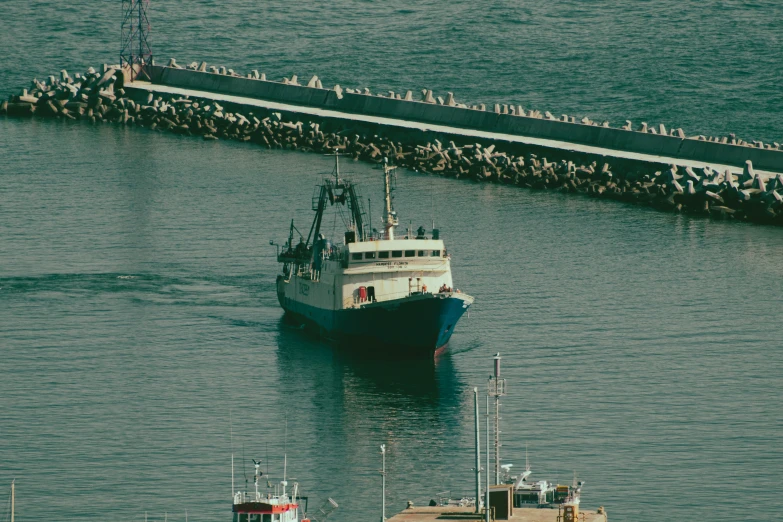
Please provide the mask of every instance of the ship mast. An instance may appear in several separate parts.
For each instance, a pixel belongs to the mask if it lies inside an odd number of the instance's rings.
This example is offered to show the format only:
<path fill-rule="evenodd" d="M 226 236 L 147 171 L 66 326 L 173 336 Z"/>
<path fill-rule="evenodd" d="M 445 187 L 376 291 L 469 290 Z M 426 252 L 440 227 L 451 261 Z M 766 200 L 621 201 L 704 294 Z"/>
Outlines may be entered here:
<path fill-rule="evenodd" d="M 396 168 L 396 166 L 390 167 L 387 159 L 383 166 L 384 172 L 385 194 L 385 205 L 384 226 L 386 239 L 390 240 L 394 240 L 394 228 L 398 223 L 397 215 L 392 206 L 390 173 Z"/>

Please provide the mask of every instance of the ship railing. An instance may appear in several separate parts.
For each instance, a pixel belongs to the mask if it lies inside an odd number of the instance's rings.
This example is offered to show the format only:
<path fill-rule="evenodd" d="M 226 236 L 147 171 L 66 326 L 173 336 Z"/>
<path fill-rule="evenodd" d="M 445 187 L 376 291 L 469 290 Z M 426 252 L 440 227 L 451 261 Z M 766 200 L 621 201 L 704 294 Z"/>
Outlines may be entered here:
<path fill-rule="evenodd" d="M 357 295 L 350 296 L 344 299 L 343 307 L 350 307 L 352 306 L 368 304 L 372 302 L 382 302 L 409 297 L 413 295 L 433 294 L 430 291 L 424 292 L 414 290 L 410 291 L 405 290 L 400 292 L 392 292 L 381 294 L 376 294 L 373 301 L 368 299 L 360 300 Z"/>

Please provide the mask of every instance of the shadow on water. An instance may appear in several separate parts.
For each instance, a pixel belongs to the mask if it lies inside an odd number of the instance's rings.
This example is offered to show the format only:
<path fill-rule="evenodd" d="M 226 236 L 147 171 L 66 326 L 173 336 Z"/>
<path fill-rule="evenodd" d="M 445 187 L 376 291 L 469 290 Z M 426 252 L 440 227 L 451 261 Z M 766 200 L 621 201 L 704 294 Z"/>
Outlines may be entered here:
<path fill-rule="evenodd" d="M 449 410 L 457 406 L 459 398 L 465 387 L 456 374 L 452 358 L 447 355 L 432 359 L 408 359 L 396 360 L 391 356 L 378 357 L 359 352 L 354 349 L 348 350 L 332 343 L 323 342 L 282 318 L 279 322 L 278 349 L 278 362 L 282 375 L 297 375 L 300 381 L 322 382 L 326 375 L 332 375 L 334 387 L 341 387 L 332 391 L 359 393 L 358 399 L 371 399 L 374 406 L 384 408 L 413 408 L 422 412 L 427 411 Z"/>

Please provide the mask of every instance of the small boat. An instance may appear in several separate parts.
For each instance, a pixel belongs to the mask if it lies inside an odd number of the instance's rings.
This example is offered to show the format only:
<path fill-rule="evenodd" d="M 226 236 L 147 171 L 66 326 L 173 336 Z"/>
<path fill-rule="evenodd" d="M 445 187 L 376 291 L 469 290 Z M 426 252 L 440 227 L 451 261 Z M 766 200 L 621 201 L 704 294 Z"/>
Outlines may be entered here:
<path fill-rule="evenodd" d="M 561 485 L 543 480 L 537 481 L 528 480 L 532 472 L 528 464 L 525 471 L 518 476 L 511 476 L 511 464 L 502 465 L 504 472 L 501 480 L 502 484 L 513 484 L 513 497 L 514 507 L 549 507 L 556 508 L 560 505 L 574 505 L 578 508 L 581 492 L 584 482 L 574 479 L 573 485 Z"/>
<path fill-rule="evenodd" d="M 332 176 L 317 187 L 312 203 L 315 215 L 306 240 L 302 233 L 296 245 L 294 236 L 297 231 L 292 220 L 288 239 L 277 254 L 283 269 L 276 282 L 279 303 L 288 315 L 328 339 L 374 354 L 405 354 L 430 357 L 446 348 L 459 320 L 475 299 L 454 288 L 451 272 L 451 261 L 438 229 L 428 231 L 421 227 L 414 232 L 411 228 L 400 237 L 396 230 L 399 220 L 392 203 L 393 180 L 391 174 L 396 167 L 383 163 L 385 202 L 382 233 L 373 229 L 355 184 L 340 177 L 339 156 L 335 154 L 335 168 Z M 327 206 L 337 206 L 347 228 L 340 244 L 335 244 L 321 234 L 321 226 Z"/>
<path fill-rule="evenodd" d="M 263 474 L 260 470 L 260 462 L 254 461 L 255 470 L 254 479 L 254 491 L 233 491 L 233 522 L 312 522 L 322 522 L 339 506 L 331 497 L 316 512 L 317 518 L 307 518 L 307 497 L 299 497 L 299 485 L 295 481 L 289 490 L 287 481 L 284 474 L 284 479 L 273 486 L 271 482 L 267 480 L 267 493 L 262 493 L 259 489 Z M 233 488 L 233 463 L 232 465 L 232 490 Z M 300 505 L 303 500 L 306 506 Z"/>

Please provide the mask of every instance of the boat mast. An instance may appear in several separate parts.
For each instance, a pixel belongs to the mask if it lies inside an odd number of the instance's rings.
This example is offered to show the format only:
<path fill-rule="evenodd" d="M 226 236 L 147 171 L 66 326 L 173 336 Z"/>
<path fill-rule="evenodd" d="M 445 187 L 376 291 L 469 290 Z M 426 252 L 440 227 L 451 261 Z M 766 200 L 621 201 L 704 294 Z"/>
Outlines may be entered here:
<path fill-rule="evenodd" d="M 16 479 L 12 480 L 11 489 L 11 513 L 10 522 L 14 522 L 15 514 L 15 480 Z"/>
<path fill-rule="evenodd" d="M 287 479 L 287 417 L 286 415 L 285 422 L 284 449 L 284 462 L 283 481 L 281 482 L 282 488 L 282 493 L 284 497 L 286 493 Z"/>
<path fill-rule="evenodd" d="M 230 435 L 231 457 L 231 475 L 232 503 L 234 500 L 235 491 L 234 472 L 234 464 L 233 441 L 233 427 L 232 416 L 232 412 L 230 409 Z M 292 225 L 293 227 L 293 220 Z"/>
<path fill-rule="evenodd" d="M 391 188 L 390 173 L 397 167 L 389 167 L 387 158 L 383 166 L 384 172 L 385 194 L 385 207 L 384 224 L 386 239 L 390 240 L 394 240 L 394 228 L 398 223 L 396 212 L 394 212 L 391 199 Z"/>
<path fill-rule="evenodd" d="M 385 454 L 386 452 L 385 443 L 380 446 L 382 457 L 382 469 L 381 473 L 382 477 L 382 511 L 381 522 L 383 522 L 386 520 L 385 513 L 385 481 L 386 477 L 385 464 Z"/>

